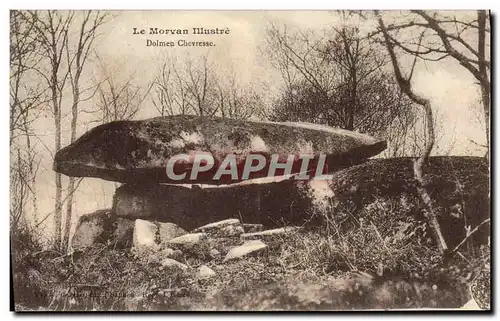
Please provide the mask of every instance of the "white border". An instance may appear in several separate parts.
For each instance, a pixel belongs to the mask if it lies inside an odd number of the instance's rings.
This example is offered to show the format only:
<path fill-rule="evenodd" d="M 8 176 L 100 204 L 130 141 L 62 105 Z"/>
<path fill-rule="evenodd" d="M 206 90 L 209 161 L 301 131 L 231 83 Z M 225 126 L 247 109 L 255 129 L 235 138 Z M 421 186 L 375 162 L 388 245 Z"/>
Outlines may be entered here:
<path fill-rule="evenodd" d="M 8 225 L 9 187 L 8 188 L 9 176 L 8 168 L 9 158 L 8 128 L 9 124 L 8 93 L 8 78 L 9 68 L 7 64 L 9 52 L 9 41 L 8 37 L 9 23 L 8 9 L 118 9 L 164 9 L 211 10 L 220 9 L 227 10 L 232 9 L 269 10 L 273 9 L 286 10 L 339 9 L 406 9 L 411 8 L 434 9 L 492 9 L 494 14 L 498 12 L 497 8 L 500 1 L 485 0 L 465 1 L 446 1 L 424 0 L 408 2 L 399 0 L 395 1 L 328 1 L 315 0 L 299 1 L 295 0 L 281 1 L 259 0 L 233 1 L 229 2 L 217 0 L 207 1 L 200 0 L 160 1 L 143 0 L 137 1 L 118 1 L 88 0 L 78 3 L 60 0 L 43 1 L 43 4 L 37 1 L 16 0 L 18 1 L 2 1 L 6 8 L 1 11 L 1 34 L 3 46 L 1 51 L 0 64 L 2 69 L 1 88 L 3 107 L 1 111 L 0 124 L 0 147 L 3 152 L 0 168 L 1 178 L 0 204 L 2 209 L 3 220 L 1 238 L 1 254 L 0 277 L 2 281 L 1 302 L 2 317 L 13 318 L 14 314 L 9 312 L 10 292 L 8 279 L 9 275 L 9 236 Z M 363 314 L 351 315 L 329 315 L 335 318 L 348 319 L 359 316 L 368 317 Z M 37 319 L 46 320 L 52 319 L 53 315 L 37 315 Z M 441 318 L 448 319 L 456 318 L 462 315 L 452 314 L 454 315 L 442 315 Z M 148 315 L 123 315 L 123 317 L 134 318 L 143 318 Z M 427 318 L 431 315 L 405 316 L 413 319 Z M 278 316 L 276 315 L 252 315 L 252 317 L 267 318 Z M 313 314 L 294 316 L 288 314 L 282 317 L 312 317 Z M 394 317 L 400 317 L 400 315 L 378 315 L 377 318 Z M 81 315 L 64 315 L 59 317 L 66 318 L 81 317 Z M 168 319 L 176 319 L 181 316 L 168 315 Z M 218 314 L 211 317 L 233 317 L 234 315 L 225 316 Z M 498 189 L 492 199 L 498 199 Z M 494 248 L 498 249 L 498 237 Z M 462 316 L 469 318 L 474 316 L 467 314 Z M 183 318 L 192 318 L 197 316 L 190 315 Z M 496 43 L 499 43 L 496 34 L 494 33 Z M 211 315 L 196 315 L 205 318 Z M 498 225 L 499 218 L 494 220 Z M 495 292 L 496 299 L 499 293 Z M 495 143 L 494 150 L 498 147 Z"/>

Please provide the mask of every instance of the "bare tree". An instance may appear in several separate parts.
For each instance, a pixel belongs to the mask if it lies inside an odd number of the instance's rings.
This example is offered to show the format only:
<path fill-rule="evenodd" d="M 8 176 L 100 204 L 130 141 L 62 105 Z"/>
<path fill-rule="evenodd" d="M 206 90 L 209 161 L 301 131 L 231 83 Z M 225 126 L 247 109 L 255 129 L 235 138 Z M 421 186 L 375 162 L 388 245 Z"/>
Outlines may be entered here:
<path fill-rule="evenodd" d="M 263 108 L 263 101 L 251 84 L 245 84 L 238 81 L 236 73 L 232 71 L 225 73 L 215 71 L 207 56 L 203 56 L 196 59 L 188 59 L 179 63 L 168 59 L 164 61 L 160 72 L 153 82 L 152 101 L 160 116 L 180 114 L 189 114 L 203 116 L 218 116 L 239 119 L 247 119 L 259 113 Z"/>
<path fill-rule="evenodd" d="M 50 10 L 45 13 L 35 12 L 29 12 L 30 18 L 35 20 L 34 26 L 36 33 L 37 46 L 40 48 L 41 62 L 34 68 L 45 83 L 50 92 L 51 105 L 51 112 L 54 122 L 55 132 L 54 151 L 56 152 L 61 149 L 61 124 L 62 118 L 61 105 L 64 89 L 66 85 L 69 74 L 68 69 L 64 67 L 64 55 L 65 49 L 68 43 L 68 37 L 69 29 L 74 17 L 74 13 L 70 12 L 66 13 L 58 11 Z M 56 189 L 55 200 L 54 223 L 54 248 L 60 248 L 61 244 L 62 200 L 62 183 L 61 174 L 56 172 L 55 177 Z"/>
<path fill-rule="evenodd" d="M 106 14 L 90 11 L 85 11 L 79 25 L 77 42 L 75 48 L 70 48 L 71 43 L 66 46 L 66 51 L 68 67 L 68 72 L 72 93 L 72 98 L 70 134 L 70 144 L 76 140 L 76 132 L 79 109 L 79 103 L 83 100 L 89 100 L 93 95 L 92 93 L 89 97 L 81 98 L 81 85 L 80 83 L 82 74 L 95 40 L 98 35 L 98 28 L 105 23 Z M 70 177 L 68 182 L 65 224 L 64 234 L 62 242 L 62 248 L 67 249 L 69 242 L 69 237 L 73 213 L 73 196 L 76 190 L 74 177 Z"/>
<path fill-rule="evenodd" d="M 384 37 L 384 43 L 389 54 L 396 78 L 401 89 L 411 100 L 422 107 L 425 113 L 427 141 L 423 152 L 420 156 L 414 163 L 414 173 L 417 184 L 417 189 L 420 196 L 427 209 L 426 214 L 435 241 L 441 253 L 444 254 L 448 251 L 448 248 L 440 227 L 432 201 L 425 187 L 422 167 L 427 160 L 434 146 L 435 137 L 433 111 L 430 100 L 415 93 L 411 84 L 411 80 L 416 63 L 417 58 L 416 55 L 409 76 L 404 77 L 394 49 L 396 45 L 393 41 L 393 38 L 389 36 L 388 31 L 383 20 L 379 15 L 378 20 L 379 27 Z"/>
<path fill-rule="evenodd" d="M 104 23 L 105 15 L 98 12 L 87 11 L 76 14 L 71 11 L 50 11 L 28 11 L 23 13 L 26 18 L 33 22 L 34 38 L 37 49 L 37 61 L 32 67 L 44 88 L 47 89 L 50 103 L 50 113 L 54 121 L 55 134 L 54 143 L 54 154 L 61 149 L 63 119 L 65 115 L 62 106 L 67 100 L 66 95 L 69 89 L 72 95 L 71 102 L 70 143 L 76 139 L 76 130 L 78 121 L 79 107 L 80 102 L 90 99 L 94 93 L 85 96 L 85 92 L 90 88 L 83 88 L 81 82 L 84 69 L 97 35 L 98 28 Z M 54 247 L 58 249 L 65 248 L 69 240 L 69 231 L 71 226 L 73 195 L 77 187 L 74 179 L 70 178 L 66 192 L 66 196 L 63 200 L 63 193 L 62 178 L 60 173 L 55 173 L 55 182 L 56 186 L 54 218 Z M 68 201 L 65 216 L 65 225 L 64 238 L 62 232 L 63 214 L 62 209 L 66 201 Z M 76 43 L 70 43 L 70 39 L 76 39 Z M 71 37 L 73 32 L 77 32 L 76 37 Z"/>
<path fill-rule="evenodd" d="M 104 123 L 113 121 L 133 119 L 138 112 L 141 105 L 149 94 L 152 84 L 145 89 L 136 84 L 136 77 L 135 73 L 125 74 L 122 70 L 124 66 L 118 65 L 114 67 L 109 65 L 98 56 L 97 59 L 99 63 L 99 71 L 100 75 L 95 79 L 95 83 L 97 90 L 97 108 L 96 112 L 100 115 L 99 122 Z"/>
<path fill-rule="evenodd" d="M 11 222 L 18 222 L 20 215 L 24 215 L 27 198 L 31 198 L 34 219 L 36 222 L 38 213 L 36 189 L 36 178 L 40 160 L 34 147 L 32 124 L 40 113 L 40 108 L 46 101 L 46 91 L 40 86 L 36 85 L 29 81 L 34 72 L 33 67 L 38 63 L 34 24 L 35 20 L 20 11 L 12 10 L 10 14 L 10 132 L 11 158 L 11 199 L 15 204 L 11 205 L 16 218 Z M 15 226 L 12 231 L 16 231 Z M 25 194 L 26 190 L 30 192 Z"/>
<path fill-rule="evenodd" d="M 217 112 L 216 114 L 224 118 L 241 119 L 248 119 L 253 116 L 259 117 L 264 107 L 264 103 L 260 95 L 252 84 L 246 84 L 239 82 L 236 73 L 233 69 L 229 72 L 218 75 L 217 81 L 214 89 L 215 91 L 215 100 L 217 108 Z"/>
<path fill-rule="evenodd" d="M 348 26 L 333 29 L 333 34 L 317 37 L 313 33 L 301 32 L 289 33 L 286 26 L 281 30 L 275 26 L 270 26 L 267 38 L 268 52 L 275 66 L 280 72 L 285 84 L 284 90 L 277 100 L 273 118 L 280 121 L 288 120 L 316 122 L 351 130 L 356 130 L 387 138 L 390 145 L 406 143 L 407 130 L 415 123 L 415 113 L 408 106 L 413 104 L 401 91 L 386 67 L 386 55 L 379 51 L 366 38 L 361 35 L 356 27 Z M 396 145 L 392 152 L 403 152 L 404 147 Z M 398 137 L 395 141 L 390 138 L 392 134 Z"/>
<path fill-rule="evenodd" d="M 214 88 L 216 81 L 214 73 L 212 72 L 213 68 L 210 63 L 207 56 L 203 56 L 196 60 L 188 59 L 185 64 L 185 72 L 186 78 L 184 82 L 184 86 L 188 94 L 187 104 L 196 115 L 203 116 L 213 116 L 217 111 L 214 100 L 215 96 L 212 88 Z"/>
<path fill-rule="evenodd" d="M 152 101 L 155 107 L 161 116 L 180 114 L 184 115 L 189 113 L 187 102 L 188 100 L 188 92 L 185 84 L 184 77 L 180 68 L 176 66 L 176 62 L 166 58 L 162 65 L 160 74 L 155 79 L 153 83 Z"/>
<path fill-rule="evenodd" d="M 28 84 L 27 78 L 34 72 L 33 67 L 38 63 L 34 25 L 36 19 L 25 15 L 23 12 L 12 10 L 10 13 L 10 144 L 14 141 L 19 134 L 23 133 L 27 133 L 26 129 L 30 126 L 38 114 L 38 107 L 46 101 L 43 101 L 45 91 L 40 86 L 36 86 L 32 84 Z"/>
<path fill-rule="evenodd" d="M 387 35 L 392 43 L 406 53 L 423 60 L 436 62 L 446 59 L 454 59 L 473 76 L 479 86 L 481 93 L 481 99 L 484 115 L 486 139 L 489 151 L 489 139 L 490 131 L 489 127 L 490 115 L 491 88 L 490 73 L 491 69 L 490 54 L 490 35 L 491 31 L 490 16 L 486 10 L 478 10 L 475 16 L 465 13 L 432 12 L 420 10 L 413 10 L 403 14 L 392 23 L 386 26 Z M 380 29 L 371 35 L 380 34 Z M 403 29 L 406 36 L 402 36 Z"/>

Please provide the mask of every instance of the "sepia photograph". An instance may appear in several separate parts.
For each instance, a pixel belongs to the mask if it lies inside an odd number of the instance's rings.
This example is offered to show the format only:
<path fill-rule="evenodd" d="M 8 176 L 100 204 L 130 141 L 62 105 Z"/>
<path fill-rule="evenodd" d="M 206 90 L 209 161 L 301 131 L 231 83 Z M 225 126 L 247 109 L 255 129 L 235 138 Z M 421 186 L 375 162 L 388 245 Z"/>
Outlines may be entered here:
<path fill-rule="evenodd" d="M 97 312 L 170 311 L 439 311 L 491 311 L 491 155 L 490 140 L 492 16 L 489 10 L 51 10 L 9 10 L 10 33 L 9 111 L 9 216 L 11 309 L 16 312 L 91 311 Z"/>

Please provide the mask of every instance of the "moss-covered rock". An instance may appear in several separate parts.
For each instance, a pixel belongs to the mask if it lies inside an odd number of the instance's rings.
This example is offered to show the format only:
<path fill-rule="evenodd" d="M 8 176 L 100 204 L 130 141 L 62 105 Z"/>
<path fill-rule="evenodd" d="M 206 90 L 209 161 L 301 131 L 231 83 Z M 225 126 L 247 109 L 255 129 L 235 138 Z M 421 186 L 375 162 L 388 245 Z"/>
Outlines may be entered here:
<path fill-rule="evenodd" d="M 80 216 L 72 239 L 71 246 L 74 250 L 83 247 L 98 243 L 106 243 L 114 229 L 113 226 L 116 217 L 111 209 L 106 209 L 104 210 L 100 210 Z"/>
<path fill-rule="evenodd" d="M 397 226 L 401 227 L 401 223 L 410 223 L 414 220 L 425 220 L 425 207 L 419 196 L 413 170 L 414 158 L 392 158 L 390 159 L 375 159 L 359 165 L 348 168 L 333 174 L 331 188 L 334 194 L 330 216 L 338 222 L 343 220 L 338 216 L 344 216 L 348 222 L 350 217 L 363 218 L 370 222 L 374 222 L 377 227 L 381 226 L 389 230 L 395 231 Z M 450 245 L 456 245 L 465 237 L 467 225 L 473 228 L 490 217 L 489 168 L 486 160 L 478 157 L 472 157 L 451 156 L 449 157 L 430 157 L 428 163 L 423 167 L 425 186 L 431 198 L 446 239 Z M 474 240 L 483 243 L 488 239 L 490 224 L 485 224 L 482 230 L 474 235 Z"/>
<path fill-rule="evenodd" d="M 177 115 L 137 121 L 117 121 L 99 126 L 89 131 L 72 144 L 58 151 L 54 160 L 54 170 L 69 176 L 88 177 L 96 177 L 113 181 L 135 183 L 139 181 L 143 182 L 227 184 L 241 180 L 241 176 L 247 156 L 251 154 L 261 154 L 268 160 L 267 165 L 272 154 L 278 154 L 280 160 L 286 160 L 288 155 L 312 154 L 317 159 L 321 153 L 326 156 L 326 164 L 329 171 L 359 163 L 370 157 L 379 153 L 386 148 L 386 142 L 360 133 L 313 124 L 257 122 L 214 117 L 203 117 L 183 115 Z M 190 179 L 190 173 L 194 160 L 176 164 L 175 172 L 187 173 L 186 178 L 182 180 L 174 180 L 166 174 L 167 161 L 174 155 L 183 154 L 193 155 L 193 153 L 209 153 L 214 157 L 215 165 L 212 170 L 200 173 L 196 179 Z M 237 179 L 228 174 L 218 179 L 213 178 L 217 169 L 227 155 L 234 155 L 239 175 Z M 251 179 L 268 175 L 268 165 L 262 171 L 252 173 Z M 300 166 L 295 166 L 293 170 L 300 171 Z"/>

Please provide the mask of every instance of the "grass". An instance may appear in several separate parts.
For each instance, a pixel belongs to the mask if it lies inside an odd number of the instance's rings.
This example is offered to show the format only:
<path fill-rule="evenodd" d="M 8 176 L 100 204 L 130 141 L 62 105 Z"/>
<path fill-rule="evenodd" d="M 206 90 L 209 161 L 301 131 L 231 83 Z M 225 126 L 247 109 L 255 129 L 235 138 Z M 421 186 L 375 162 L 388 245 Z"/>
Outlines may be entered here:
<path fill-rule="evenodd" d="M 75 311 L 89 310 L 106 311 L 141 310 L 148 311 L 253 309 L 316 309 L 378 307 L 419 307 L 418 304 L 439 305 L 441 301 L 454 306 L 465 300 L 461 282 L 453 283 L 468 272 L 467 268 L 456 268 L 453 273 L 444 269 L 443 261 L 427 233 L 425 224 L 404 211 L 404 201 L 377 199 L 365 207 L 362 215 L 337 209 L 336 216 L 328 217 L 323 227 L 293 231 L 288 234 L 267 239 L 268 249 L 256 255 L 225 263 L 221 262 L 228 249 L 243 242 L 237 237 L 214 237 L 194 246 L 179 248 L 183 254 L 175 259 L 189 266 L 187 271 L 176 268 L 162 268 L 160 252 L 113 248 L 112 244 L 97 244 L 65 256 L 31 247 L 26 247 L 28 243 L 18 243 L 14 250 L 14 274 L 16 309 L 21 310 L 42 310 Z M 482 263 L 489 259 L 489 246 L 466 247 L 451 264 L 454 268 Z M 489 305 L 489 271 L 485 271 L 472 288 L 482 307 Z M 197 270 L 203 263 L 215 271 L 216 275 L 209 279 L 198 279 Z M 425 296 L 413 299 L 415 283 Z M 211 257 L 210 250 L 215 248 L 222 253 L 221 257 Z M 443 292 L 436 292 L 433 287 L 436 283 Z M 360 295 L 354 296 L 346 294 L 360 290 Z M 407 297 L 409 301 L 399 302 L 399 297 Z"/>

